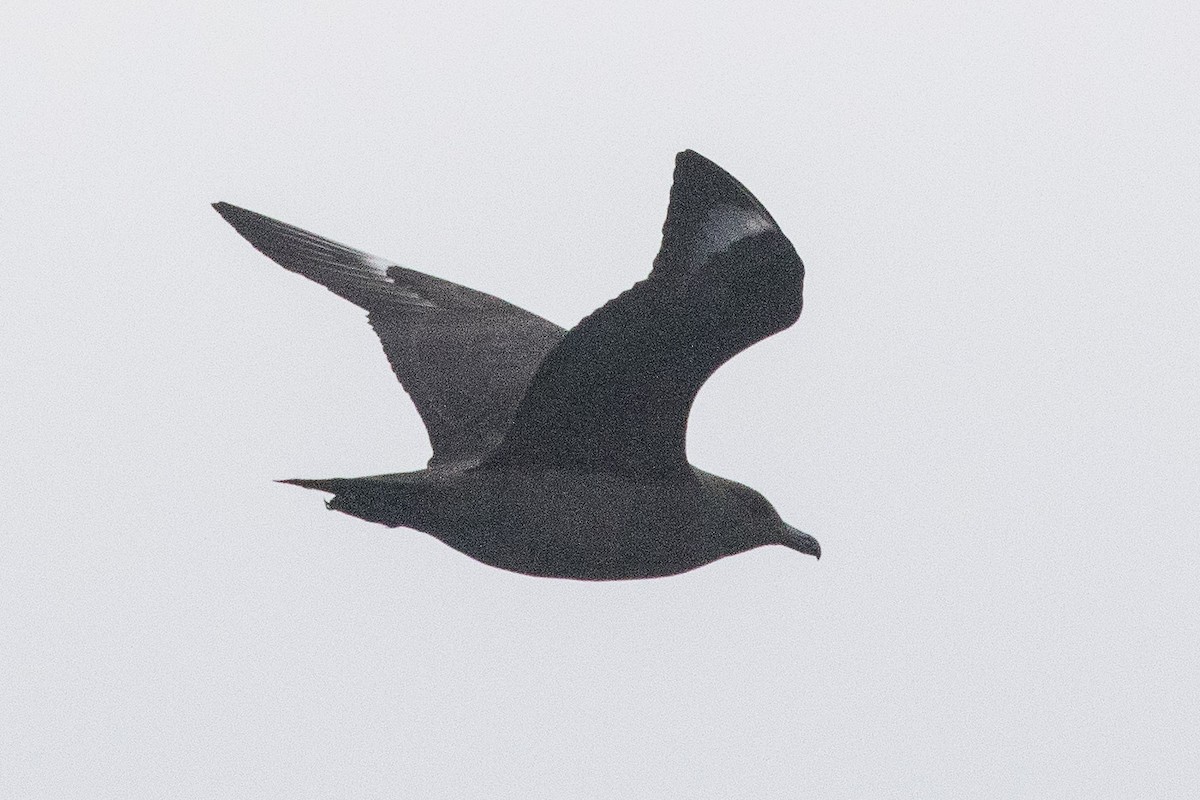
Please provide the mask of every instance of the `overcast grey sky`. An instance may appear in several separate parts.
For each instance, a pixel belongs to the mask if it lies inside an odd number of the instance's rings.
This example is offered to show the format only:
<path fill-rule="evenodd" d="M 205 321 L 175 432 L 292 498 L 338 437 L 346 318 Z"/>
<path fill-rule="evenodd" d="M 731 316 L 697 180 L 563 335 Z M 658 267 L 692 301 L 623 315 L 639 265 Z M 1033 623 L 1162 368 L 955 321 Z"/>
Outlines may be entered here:
<path fill-rule="evenodd" d="M 0 796 L 15 798 L 733 798 L 1184 798 L 1200 793 L 1199 412 L 1200 14 L 1193 3 L 813 3 L 672 5 L 380 3 L 66 3 L 7 2 L 0 14 L 0 333 Z M 601 585 L 528 578 L 483 567 L 425 535 L 325 512 L 318 494 L 272 483 L 272 478 L 350 476 L 420 467 L 429 453 L 424 431 L 359 310 L 255 253 L 208 205 L 224 199 L 509 300 L 567 326 L 644 276 L 657 249 L 675 152 L 688 146 L 715 160 L 757 193 L 807 263 L 806 311 L 797 325 L 728 363 L 699 395 L 688 438 L 693 463 L 756 487 L 825 548 L 822 561 L 767 547 L 673 579 Z"/>

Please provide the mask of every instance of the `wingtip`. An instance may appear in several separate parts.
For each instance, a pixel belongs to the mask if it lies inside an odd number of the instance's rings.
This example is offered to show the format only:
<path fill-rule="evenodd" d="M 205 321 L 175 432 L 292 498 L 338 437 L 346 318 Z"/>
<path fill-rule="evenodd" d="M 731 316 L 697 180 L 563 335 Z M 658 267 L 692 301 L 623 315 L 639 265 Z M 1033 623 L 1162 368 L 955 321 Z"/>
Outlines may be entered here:
<path fill-rule="evenodd" d="M 690 148 L 678 152 L 675 159 L 675 170 L 676 176 L 689 172 L 694 172 L 698 170 L 707 170 L 716 166 L 713 162 Z"/>
<path fill-rule="evenodd" d="M 243 209 L 222 201 L 211 203 L 212 208 L 228 223 L 232 225 L 236 228 L 238 218 L 244 218 L 247 212 Z"/>
<path fill-rule="evenodd" d="M 232 218 L 251 214 L 247 210 L 223 201 L 219 201 L 211 204 L 212 208 L 225 219 L 232 222 Z"/>
<path fill-rule="evenodd" d="M 688 148 L 677 153 L 676 160 L 676 166 L 680 168 L 714 170 L 723 175 L 728 175 L 727 171 L 710 159 L 694 150 Z"/>
<path fill-rule="evenodd" d="M 761 214 L 773 227 L 778 228 L 773 218 L 763 205 L 745 185 L 719 164 L 689 148 L 677 153 L 672 191 L 672 202 L 678 195 L 687 197 L 693 202 L 705 207 L 718 203 L 731 203 L 752 209 Z"/>
<path fill-rule="evenodd" d="M 222 201 L 211 203 L 214 210 L 244 238 L 261 251 L 264 243 L 268 243 L 277 236 L 277 232 L 281 229 L 288 229 L 292 227 L 259 213 Z"/>

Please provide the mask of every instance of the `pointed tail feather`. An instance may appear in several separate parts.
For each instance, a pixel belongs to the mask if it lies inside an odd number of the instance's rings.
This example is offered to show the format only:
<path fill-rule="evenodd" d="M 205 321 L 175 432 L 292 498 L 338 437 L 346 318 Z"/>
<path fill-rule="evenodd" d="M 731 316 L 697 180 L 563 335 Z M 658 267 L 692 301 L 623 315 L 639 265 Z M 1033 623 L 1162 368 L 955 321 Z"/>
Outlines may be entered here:
<path fill-rule="evenodd" d="M 275 482 L 299 486 L 303 488 L 312 489 L 337 494 L 343 487 L 345 483 L 345 479 L 283 479 Z"/>

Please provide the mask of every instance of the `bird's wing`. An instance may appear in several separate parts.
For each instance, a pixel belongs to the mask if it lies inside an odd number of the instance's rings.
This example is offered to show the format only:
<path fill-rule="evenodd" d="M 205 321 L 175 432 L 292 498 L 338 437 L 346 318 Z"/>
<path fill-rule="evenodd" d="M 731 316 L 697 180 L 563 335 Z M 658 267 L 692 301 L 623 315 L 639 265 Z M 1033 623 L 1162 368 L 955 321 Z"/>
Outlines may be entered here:
<path fill-rule="evenodd" d="M 368 318 L 379 337 L 394 372 L 411 397 L 426 426 L 434 452 L 429 466 L 483 457 L 501 441 L 514 412 L 541 360 L 566 334 L 561 327 L 496 297 L 402 267 L 265 216 L 221 202 L 213 207 L 257 249 L 288 270 L 304 275 L 368 311 Z"/>
<path fill-rule="evenodd" d="M 689 479 L 692 474 L 686 458 L 686 423 L 691 404 L 701 385 L 721 364 L 748 346 L 795 323 L 802 307 L 803 264 L 766 209 L 733 177 L 697 153 L 686 151 L 678 154 L 662 245 L 650 276 L 582 321 L 544 358 L 501 446 L 484 462 L 490 465 L 525 465 L 607 472 L 644 480 Z"/>

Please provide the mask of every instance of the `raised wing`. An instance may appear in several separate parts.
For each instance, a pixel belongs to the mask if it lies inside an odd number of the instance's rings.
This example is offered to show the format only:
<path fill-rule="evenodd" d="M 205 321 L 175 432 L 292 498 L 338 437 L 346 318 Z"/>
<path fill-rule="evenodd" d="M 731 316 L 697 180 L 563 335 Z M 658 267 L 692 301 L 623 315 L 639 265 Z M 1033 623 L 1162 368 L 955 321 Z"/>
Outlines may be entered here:
<path fill-rule="evenodd" d="M 497 446 L 511 423 L 512 416 L 541 360 L 565 335 L 563 328 L 496 297 L 408 269 L 264 216 L 223 202 L 213 207 L 257 249 L 288 270 L 304 275 L 368 311 L 368 318 L 379 337 L 394 372 L 412 398 L 427 428 L 433 451 L 430 466 L 480 458 Z"/>
<path fill-rule="evenodd" d="M 748 346 L 795 323 L 802 308 L 803 263 L 767 211 L 741 184 L 716 165 L 690 150 L 678 154 L 662 246 L 649 277 L 580 322 L 543 361 L 501 446 L 484 463 L 492 465 L 523 465 L 607 472 L 643 480 L 680 480 L 693 476 L 686 457 L 686 426 L 691 404 L 702 384 L 721 364 Z"/>

